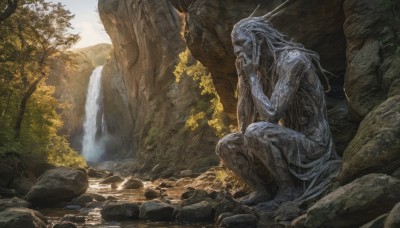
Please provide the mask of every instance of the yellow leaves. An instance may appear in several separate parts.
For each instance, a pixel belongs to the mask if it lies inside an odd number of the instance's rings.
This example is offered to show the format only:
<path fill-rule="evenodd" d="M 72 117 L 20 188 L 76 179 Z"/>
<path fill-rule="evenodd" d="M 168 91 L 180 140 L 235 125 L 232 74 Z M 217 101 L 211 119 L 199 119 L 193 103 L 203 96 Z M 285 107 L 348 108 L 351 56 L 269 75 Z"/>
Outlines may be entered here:
<path fill-rule="evenodd" d="M 200 62 L 195 60 L 190 54 L 189 50 L 187 49 L 179 54 L 180 61 L 176 67 L 174 73 L 177 83 L 179 83 L 182 77 L 186 76 L 198 83 L 201 95 L 207 95 L 202 100 L 198 101 L 196 108 L 192 110 L 191 115 L 187 119 L 185 125 L 188 129 L 195 130 L 203 123 L 207 123 L 212 128 L 213 128 L 217 136 L 220 137 L 230 132 L 229 128 L 226 125 L 226 119 L 222 104 L 221 104 L 213 83 L 211 75 L 206 67 L 203 66 Z M 206 105 L 203 105 L 203 100 L 207 101 Z"/>
<path fill-rule="evenodd" d="M 207 115 L 203 112 L 200 112 L 196 114 L 191 114 L 186 121 L 185 126 L 186 127 L 192 130 L 192 131 L 196 130 L 199 126 L 199 122 L 205 118 L 206 116 Z"/>

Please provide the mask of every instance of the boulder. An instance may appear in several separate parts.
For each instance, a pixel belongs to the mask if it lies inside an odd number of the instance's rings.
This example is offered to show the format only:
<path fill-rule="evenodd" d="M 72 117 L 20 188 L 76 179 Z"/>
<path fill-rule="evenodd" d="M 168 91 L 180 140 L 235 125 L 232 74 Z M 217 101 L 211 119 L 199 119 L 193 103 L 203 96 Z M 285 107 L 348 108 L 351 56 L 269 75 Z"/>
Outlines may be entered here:
<path fill-rule="evenodd" d="M 94 198 L 90 194 L 86 194 L 86 193 L 81 195 L 76 198 L 74 198 L 71 202 L 72 205 L 79 205 L 81 207 L 85 207 L 86 204 L 90 202 L 93 202 Z"/>
<path fill-rule="evenodd" d="M 169 188 L 174 187 L 175 183 L 176 182 L 172 181 L 165 180 L 161 182 L 159 186 L 159 187 L 164 188 Z"/>
<path fill-rule="evenodd" d="M 124 179 L 118 176 L 114 176 L 116 175 L 109 177 L 100 182 L 100 184 L 112 184 L 119 183 L 124 181 Z"/>
<path fill-rule="evenodd" d="M 376 107 L 373 111 L 368 114 L 360 124 L 357 134 L 346 149 L 343 156 L 343 166 L 338 178 L 341 183 L 347 183 L 352 180 L 365 174 L 373 172 L 390 174 L 400 166 L 400 155 L 399 151 L 400 147 L 400 119 L 399 115 L 400 111 L 400 95 L 389 98 L 384 102 Z"/>
<path fill-rule="evenodd" d="M 389 2 L 370 0 L 346 0 L 343 4 L 343 8 L 345 16 L 345 21 L 343 27 L 347 42 L 346 58 L 347 64 L 344 85 L 345 92 L 348 99 L 350 108 L 355 115 L 361 119 L 364 117 L 378 105 L 385 101 L 386 99 L 395 95 L 400 95 L 400 85 L 398 76 L 400 72 L 400 56 L 398 52 L 399 41 L 397 37 L 400 30 L 399 24 L 397 19 L 398 13 L 394 8 L 395 1 L 387 1 Z"/>
<path fill-rule="evenodd" d="M 160 221 L 170 221 L 172 217 L 175 208 L 173 206 L 163 202 L 157 201 L 148 201 L 143 203 L 140 207 L 140 211 L 139 218 L 143 220 Z"/>
<path fill-rule="evenodd" d="M 213 206 L 215 213 L 215 220 L 217 220 L 221 214 L 228 212 L 233 212 L 234 209 L 237 204 L 235 201 L 224 198 L 222 199 L 220 199 L 213 204 L 215 206 Z"/>
<path fill-rule="evenodd" d="M 2 211 L 8 208 L 23 208 L 30 207 L 30 203 L 22 199 L 20 199 L 16 197 L 9 199 L 0 199 L 0 211 Z"/>
<path fill-rule="evenodd" d="M 101 170 L 97 170 L 92 168 L 88 168 L 90 169 L 87 169 L 88 176 L 92 178 L 106 178 L 112 176 L 112 173 L 111 173 L 107 171 Z"/>
<path fill-rule="evenodd" d="M 382 215 L 367 223 L 359 227 L 362 228 L 383 228 L 384 226 L 385 221 L 387 217 L 388 213 L 386 213 Z"/>
<path fill-rule="evenodd" d="M 306 221 L 307 217 L 307 216 L 308 215 L 304 214 L 300 216 L 295 219 L 291 222 L 291 228 L 304 228 L 305 226 Z"/>
<path fill-rule="evenodd" d="M 183 206 L 186 206 L 198 203 L 202 201 L 206 201 L 212 203 L 213 201 L 207 191 L 199 189 L 200 190 L 195 190 L 186 192 L 182 194 L 181 198 L 182 198 L 181 204 L 179 205 Z"/>
<path fill-rule="evenodd" d="M 144 195 L 146 198 L 147 199 L 153 199 L 159 197 L 160 197 L 160 192 L 150 188 L 146 188 L 145 191 Z"/>
<path fill-rule="evenodd" d="M 177 220 L 183 222 L 209 222 L 213 221 L 214 217 L 213 210 L 213 205 L 208 202 L 204 201 L 200 201 L 202 202 L 197 203 L 187 206 L 182 207 L 180 211 L 178 213 L 176 217 Z"/>
<path fill-rule="evenodd" d="M 395 203 L 400 201 L 400 180 L 384 174 L 369 174 L 353 181 L 350 183 L 337 189 L 324 197 L 307 210 L 307 214 L 306 227 L 322 227 L 326 226 L 333 227 L 353 227 L 362 225 L 388 211 L 395 205 Z"/>
<path fill-rule="evenodd" d="M 236 215 L 225 218 L 221 221 L 220 227 L 233 228 L 257 228 L 258 219 L 254 215 L 248 214 L 238 214 L 240 215 Z"/>
<path fill-rule="evenodd" d="M 106 221 L 119 220 L 138 219 L 139 217 L 139 207 L 136 203 L 122 202 L 109 202 L 100 212 L 102 216 Z"/>
<path fill-rule="evenodd" d="M 9 208 L 0 212 L 0 227 L 5 228 L 45 228 L 47 227 L 47 221 L 46 219 L 41 213 L 34 210 L 29 209 L 25 208 Z"/>
<path fill-rule="evenodd" d="M 142 181 L 133 177 L 131 177 L 129 178 L 123 182 L 121 186 L 119 186 L 123 189 L 135 189 L 142 188 L 144 185 Z"/>
<path fill-rule="evenodd" d="M 88 187 L 88 178 L 85 172 L 77 169 L 67 168 L 57 168 L 46 171 L 43 175 L 40 176 L 38 180 L 25 197 L 26 200 L 36 205 L 44 205 L 55 204 L 64 201 L 69 201 L 84 193 Z"/>
<path fill-rule="evenodd" d="M 393 207 L 393 208 L 388 215 L 384 224 L 384 227 L 387 228 L 396 228 L 400 227 L 400 202 Z"/>

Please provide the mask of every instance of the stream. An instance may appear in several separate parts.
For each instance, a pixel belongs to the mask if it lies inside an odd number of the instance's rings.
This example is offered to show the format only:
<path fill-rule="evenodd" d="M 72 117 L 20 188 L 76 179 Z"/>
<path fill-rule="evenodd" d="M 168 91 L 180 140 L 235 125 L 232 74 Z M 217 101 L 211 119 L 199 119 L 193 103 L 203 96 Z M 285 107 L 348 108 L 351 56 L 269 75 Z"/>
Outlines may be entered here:
<path fill-rule="evenodd" d="M 156 222 L 136 220 L 116 221 L 109 222 L 102 219 L 100 212 L 101 210 L 100 206 L 95 208 L 82 208 L 79 210 L 70 210 L 59 208 L 38 208 L 37 210 L 47 217 L 51 226 L 59 222 L 64 215 L 68 214 L 72 214 L 81 216 L 85 216 L 85 223 L 77 223 L 77 227 L 101 227 L 116 228 L 120 227 L 141 228 L 148 228 L 153 227 L 160 228 L 164 227 L 173 228 L 208 228 L 215 227 L 214 224 L 183 224 L 168 222 Z M 149 201 L 144 196 L 144 192 L 147 187 L 156 188 L 160 183 L 147 181 L 143 182 L 144 187 L 139 189 L 112 189 L 110 184 L 99 184 L 104 179 L 90 178 L 89 181 L 89 187 L 85 193 L 93 193 L 101 195 L 105 197 L 113 197 L 117 199 L 117 201 L 134 202 L 140 202 Z M 164 196 L 164 199 L 170 200 L 172 204 L 179 204 L 181 195 L 184 191 L 186 187 L 173 187 L 165 189 L 167 196 Z"/>

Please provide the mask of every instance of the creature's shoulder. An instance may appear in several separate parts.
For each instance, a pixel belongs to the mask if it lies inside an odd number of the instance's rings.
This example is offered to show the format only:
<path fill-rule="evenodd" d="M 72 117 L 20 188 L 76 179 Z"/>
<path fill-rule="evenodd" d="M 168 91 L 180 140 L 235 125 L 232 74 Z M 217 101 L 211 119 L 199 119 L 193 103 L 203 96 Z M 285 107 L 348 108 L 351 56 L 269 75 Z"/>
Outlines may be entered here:
<path fill-rule="evenodd" d="M 307 54 L 300 50 L 294 49 L 290 50 L 287 50 L 282 53 L 280 57 L 278 62 L 278 66 L 284 67 L 285 69 L 290 71 L 294 68 L 298 69 L 300 68 L 304 70 L 308 70 L 311 66 L 311 62 Z"/>

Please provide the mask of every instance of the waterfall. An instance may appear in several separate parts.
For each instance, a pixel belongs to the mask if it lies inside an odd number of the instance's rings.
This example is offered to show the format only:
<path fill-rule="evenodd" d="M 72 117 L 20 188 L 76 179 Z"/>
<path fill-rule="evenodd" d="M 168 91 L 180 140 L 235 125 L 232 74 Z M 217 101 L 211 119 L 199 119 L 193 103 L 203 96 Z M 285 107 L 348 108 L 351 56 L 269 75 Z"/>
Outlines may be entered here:
<path fill-rule="evenodd" d="M 100 66 L 95 68 L 90 77 L 86 99 L 85 110 L 85 118 L 83 126 L 83 132 L 82 155 L 85 157 L 86 161 L 95 162 L 99 160 L 104 152 L 104 144 L 102 138 L 105 129 L 104 116 L 101 112 L 102 101 L 101 86 L 101 78 L 103 66 Z"/>

